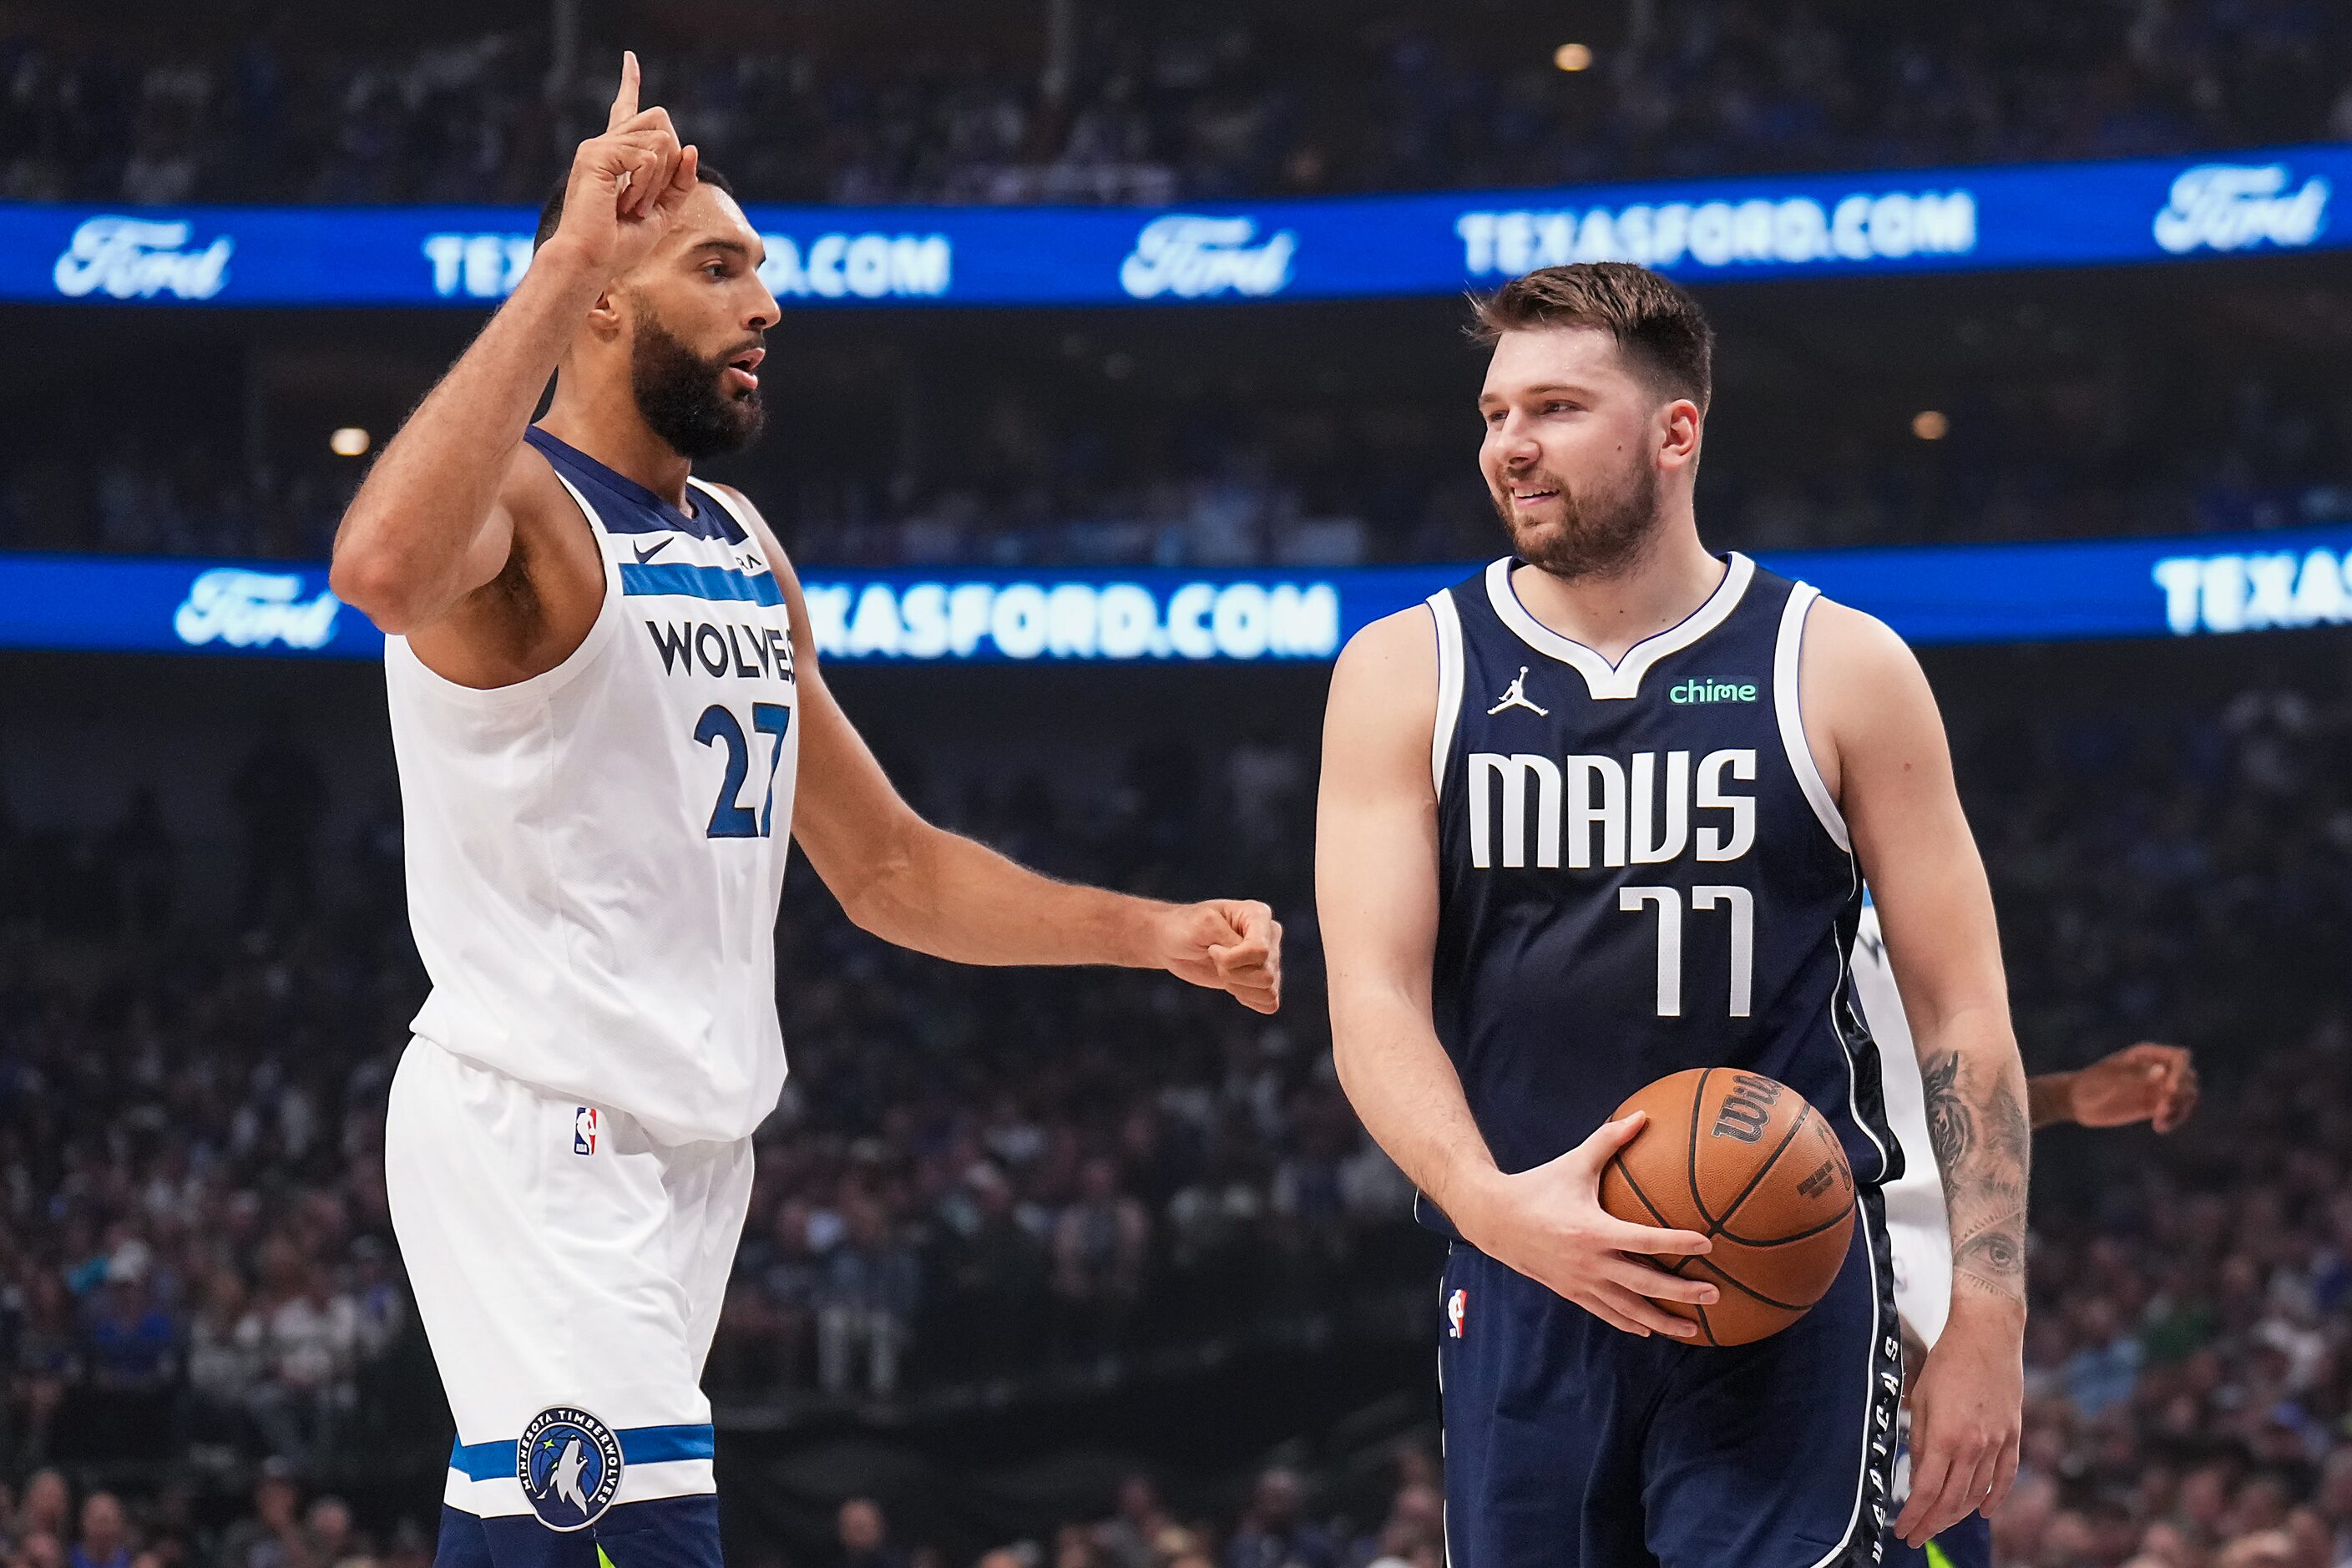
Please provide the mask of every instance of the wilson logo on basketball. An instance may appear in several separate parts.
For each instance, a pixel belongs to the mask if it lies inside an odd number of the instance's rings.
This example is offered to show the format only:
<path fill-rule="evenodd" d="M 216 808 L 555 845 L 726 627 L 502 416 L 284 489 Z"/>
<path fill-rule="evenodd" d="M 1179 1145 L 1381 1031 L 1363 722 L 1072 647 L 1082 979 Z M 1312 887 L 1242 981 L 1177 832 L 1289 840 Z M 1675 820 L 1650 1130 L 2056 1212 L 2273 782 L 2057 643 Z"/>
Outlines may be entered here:
<path fill-rule="evenodd" d="M 1630 1224 L 1696 1231 L 1710 1238 L 1710 1250 L 1675 1269 L 1718 1286 L 1719 1300 L 1702 1306 L 1661 1301 L 1662 1309 L 1696 1323 L 1700 1343 L 1721 1346 L 1750 1343 L 1789 1326 L 1828 1291 L 1844 1266 L 1858 1212 L 1836 1134 L 1799 1091 L 1757 1073 L 1721 1068 L 1688 1069 L 1655 1080 L 1622 1103 L 1612 1121 L 1643 1110 L 1650 1120 L 1603 1165 L 1597 1196 L 1609 1214 Z M 1826 1184 L 1817 1175 L 1825 1162 L 1834 1169 Z"/>
<path fill-rule="evenodd" d="M 1783 1089 L 1776 1081 L 1743 1074 L 1735 1076 L 1734 1088 L 1720 1105 L 1711 1136 L 1730 1137 L 1749 1144 L 1758 1142 L 1771 1117 L 1771 1110 Z"/>

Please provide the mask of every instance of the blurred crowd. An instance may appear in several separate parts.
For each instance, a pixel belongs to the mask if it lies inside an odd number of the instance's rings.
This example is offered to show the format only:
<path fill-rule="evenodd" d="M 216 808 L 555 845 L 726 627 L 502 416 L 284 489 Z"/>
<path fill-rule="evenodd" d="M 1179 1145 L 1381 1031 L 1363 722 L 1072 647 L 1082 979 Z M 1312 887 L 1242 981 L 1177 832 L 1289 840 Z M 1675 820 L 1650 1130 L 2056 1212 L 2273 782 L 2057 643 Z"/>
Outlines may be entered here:
<path fill-rule="evenodd" d="M 390 805 L 331 835 L 320 769 L 299 736 L 258 746 L 227 782 L 240 866 L 217 909 L 186 907 L 187 855 L 147 788 L 103 831 L 0 831 L 0 1351 L 8 1368 L 0 1456 L 105 1460 L 173 1453 L 331 1455 L 350 1434 L 432 1417 L 407 1407 L 421 1353 L 388 1228 L 380 1156 L 383 1097 L 422 984 L 401 920 L 398 825 Z M 951 1384 L 1114 1377 L 1136 1358 L 1306 1327 L 1420 1297 L 1427 1242 L 1411 1225 L 1402 1178 L 1360 1135 L 1332 1078 L 1307 963 L 1305 1003 L 1274 1022 L 1167 980 L 1108 973 L 1017 975 L 919 963 L 856 931 L 802 868 L 780 933 L 793 1074 L 760 1141 L 754 1202 L 710 1376 L 723 1400 L 893 1401 Z M 1244 884 L 1295 909 L 1305 901 L 1307 759 L 1292 746 L 1246 743 L 1218 754 L 1148 748 L 1079 799 L 1020 773 L 960 791 L 940 811 L 1049 872 L 1187 897 Z"/>
<path fill-rule="evenodd" d="M 929 480 L 806 474 L 782 442 L 745 455 L 741 475 L 801 561 L 878 565 L 990 562 L 996 564 L 1321 565 L 1478 559 L 1500 552 L 1502 535 L 1477 468 L 1476 432 L 1464 406 L 1333 399 L 1287 402 L 1261 412 L 1190 405 L 1106 428 L 1080 415 L 1055 420 L 1006 398 L 984 428 L 1022 432 L 973 441 Z M 2060 375 L 2038 375 L 2020 366 L 1980 392 L 1962 392 L 1935 414 L 1931 439 L 1881 409 L 1872 424 L 1831 415 L 1805 430 L 1779 429 L 1764 387 L 1719 388 L 1696 504 L 1711 544 L 1759 551 L 1923 542 L 2259 531 L 2352 518 L 2352 398 L 2245 369 L 2183 387 L 2115 355 Z"/>
<path fill-rule="evenodd" d="M 1227 745 L 1143 742 L 1099 777 L 977 763 L 963 776 L 897 769 L 925 809 L 1049 871 L 1175 897 L 1235 888 L 1270 898 L 1294 933 L 1291 1005 L 1276 1022 L 1151 976 L 961 971 L 889 951 L 848 928 L 812 882 L 794 880 L 780 940 L 792 1080 L 760 1141 L 755 1197 L 709 1375 L 723 1423 L 734 1413 L 908 1412 L 949 1390 L 1015 1400 L 1059 1386 L 1102 1389 L 1202 1347 L 1427 1331 L 1430 1243 L 1405 1221 L 1405 1186 L 1351 1118 L 1328 1069 L 1306 875 L 1312 760 L 1307 715 L 1285 736 Z M 399 829 L 389 807 L 331 814 L 322 776 L 299 732 L 259 745 L 227 784 L 242 864 L 217 912 L 190 904 L 188 845 L 144 790 L 101 832 L 18 825 L 0 832 L 0 1563 L 8 1568 L 320 1568 L 420 1561 L 425 1520 L 352 1516 L 336 1479 L 411 1452 L 428 1486 L 445 1426 L 385 1217 L 379 1152 L 383 1091 L 421 983 L 399 916 Z M 2337 993 L 2352 936 L 2352 702 L 2255 683 L 2221 700 L 2074 694 L 2028 712 L 1998 697 L 2019 679 L 1990 666 L 1947 689 L 1960 770 L 2004 916 L 2021 1037 L 2036 1068 L 2069 1066 L 2145 1035 L 2195 1046 L 2211 1091 L 2187 1131 L 2046 1135 L 2037 1193 L 2026 1465 L 1999 1531 L 2007 1568 L 2341 1568 L 2352 1559 L 2352 1040 Z M 1036 1531 L 985 1568 L 1356 1568 L 1436 1563 L 1432 1473 L 1415 1459 L 1376 1498 L 1312 1470 L 1168 1509 L 1139 1480 L 1109 1516 Z M 895 1568 L 944 1562 L 922 1539 L 893 1541 L 887 1495 L 844 1509 L 838 1551 L 789 1562 Z"/>
<path fill-rule="evenodd" d="M 1178 200 L 1333 191 L 1530 184 L 1578 180 L 2174 153 L 2352 136 L 2352 23 L 2340 8 L 2297 0 L 2100 0 L 2059 8 L 2017 0 L 1951 9 L 1820 0 L 1705 0 L 1637 5 L 1569 71 L 1522 23 L 1410 4 L 1264 9 L 1228 5 L 1153 13 L 1080 2 L 979 31 L 909 21 L 883 47 L 838 28 L 838 47 L 740 37 L 648 50 L 647 92 L 752 196 L 790 201 L 1005 203 Z M 621 41 L 587 40 L 572 78 L 551 73 L 553 42 L 539 28 L 413 45 L 331 46 L 264 25 L 204 48 L 111 37 L 100 45 L 26 33 L 0 47 L 0 197 L 105 201 L 457 202 L 537 200 L 569 147 L 601 126 Z"/>
<path fill-rule="evenodd" d="M 845 566 L 1335 565 L 1474 559 L 1499 552 L 1502 537 L 1477 471 L 1476 426 L 1461 406 L 1325 398 L 1260 411 L 1206 398 L 1107 411 L 982 378 L 966 393 L 967 414 L 925 465 L 866 468 L 829 449 L 831 431 L 780 413 L 765 442 L 712 469 L 754 496 L 800 563 Z M 2352 518 L 2352 394 L 2241 369 L 2183 386 L 2117 353 L 2079 374 L 2011 374 L 2000 387 L 1953 398 L 1930 440 L 1891 417 L 1874 427 L 1831 419 L 1785 437 L 1765 396 L 1742 387 L 1720 397 L 1696 503 L 1711 542 L 1756 551 L 1951 541 L 2251 531 Z M 112 426 L 96 439 L 79 425 L 0 455 L 0 549 L 322 560 L 363 465 L 320 453 L 308 464 L 247 466 L 228 441 L 183 429 Z"/>

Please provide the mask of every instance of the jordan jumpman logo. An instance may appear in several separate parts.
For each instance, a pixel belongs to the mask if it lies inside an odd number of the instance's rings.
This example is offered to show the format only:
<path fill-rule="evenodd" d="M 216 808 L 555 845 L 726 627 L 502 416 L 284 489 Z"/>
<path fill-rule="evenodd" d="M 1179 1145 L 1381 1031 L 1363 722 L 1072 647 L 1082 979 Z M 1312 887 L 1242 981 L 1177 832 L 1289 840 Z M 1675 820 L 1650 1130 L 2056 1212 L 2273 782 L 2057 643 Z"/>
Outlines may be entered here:
<path fill-rule="evenodd" d="M 1513 707 L 1524 708 L 1540 716 L 1548 716 L 1549 710 L 1533 703 L 1524 693 L 1524 682 L 1529 668 L 1521 666 L 1517 675 L 1508 685 L 1501 700 L 1486 711 L 1491 716 Z"/>

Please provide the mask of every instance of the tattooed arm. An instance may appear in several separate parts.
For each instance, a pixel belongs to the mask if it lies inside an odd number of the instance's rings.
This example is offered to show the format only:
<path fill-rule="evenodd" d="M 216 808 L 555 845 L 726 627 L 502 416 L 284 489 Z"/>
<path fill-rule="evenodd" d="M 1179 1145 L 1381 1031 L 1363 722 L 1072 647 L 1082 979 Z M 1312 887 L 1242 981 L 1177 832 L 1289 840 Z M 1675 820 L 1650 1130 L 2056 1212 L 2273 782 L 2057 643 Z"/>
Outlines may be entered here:
<path fill-rule="evenodd" d="M 1955 1272 L 1949 1320 L 1911 1391 L 1912 1493 L 1894 1530 L 1915 1547 L 1974 1510 L 1997 1508 L 2014 1476 L 2021 1422 L 2026 1203 L 2031 1139 L 2025 1081 L 2011 1028 L 1989 884 L 1958 800 L 1942 724 L 1923 671 L 1903 643 L 1876 620 L 1825 601 L 1812 606 L 1805 629 L 1800 682 L 1805 732 L 1878 905 L 1880 924 L 1922 1067 L 1932 1139 L 1952 1221 Z"/>
<path fill-rule="evenodd" d="M 2021 1097 L 1995 1072 L 1989 1089 L 1965 1079 L 1966 1060 L 1958 1050 L 1923 1051 L 1921 1063 L 1929 1134 L 1952 1222 L 1955 1293 L 1969 1289 L 2022 1303 L 2025 1201 L 2032 1125 Z"/>

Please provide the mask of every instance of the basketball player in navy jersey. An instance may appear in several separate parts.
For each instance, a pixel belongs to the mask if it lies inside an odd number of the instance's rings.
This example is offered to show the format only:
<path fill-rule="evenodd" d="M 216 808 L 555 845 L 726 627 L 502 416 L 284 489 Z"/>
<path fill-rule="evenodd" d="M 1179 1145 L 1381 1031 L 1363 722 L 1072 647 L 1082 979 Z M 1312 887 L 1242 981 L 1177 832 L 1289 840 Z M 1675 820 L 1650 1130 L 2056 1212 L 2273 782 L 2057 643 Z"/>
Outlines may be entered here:
<path fill-rule="evenodd" d="M 1099 963 L 1164 969 L 1267 1013 L 1279 1005 L 1279 931 L 1264 904 L 1220 900 L 1179 907 L 1053 881 L 921 821 L 898 796 L 824 687 L 800 586 L 775 536 L 743 495 L 692 476 L 696 460 L 743 446 L 759 429 L 762 340 L 779 309 L 758 276 L 761 237 L 660 109 L 641 109 L 632 56 L 604 133 L 582 144 L 520 286 L 384 450 L 341 523 L 332 585 L 385 629 L 387 690 L 404 799 L 411 921 L 433 987 L 390 1090 L 384 1160 L 394 1222 L 458 1429 L 445 1485 L 439 1568 L 714 1568 L 719 1559 L 709 1406 L 698 1385 L 751 1187 L 751 1132 L 773 1108 L 784 1076 L 772 937 L 789 845 L 796 841 L 855 922 L 888 941 L 967 963 Z M 551 374 L 556 392 L 542 422 L 530 421 Z"/>
<path fill-rule="evenodd" d="M 1884 625 L 1699 542 L 1692 497 L 1710 389 L 1711 330 L 1685 293 L 1643 268 L 1607 262 L 1542 269 L 1506 287 L 1478 311 L 1493 353 L 1481 395 L 1481 468 L 1514 551 L 1483 573 L 1357 635 L 1338 662 L 1328 704 L 1318 824 L 1318 890 L 1339 1074 L 1363 1122 L 1419 1186 L 1424 1218 L 1451 1236 L 1441 1350 L 1450 1558 L 1460 1568 L 1813 1568 L 1876 1562 L 2000 1500 L 2013 1479 L 2020 1435 L 2028 1119 L 1987 880 L 1958 799 L 1939 715 L 1916 659 Z M 1840 1134 L 1862 1194 L 1853 1246 L 1828 1295 L 1780 1334 L 1744 1347 L 1710 1347 L 1659 1301 L 1707 1302 L 1736 1284 L 1658 1267 L 1706 1255 L 1706 1236 L 1620 1223 L 1599 1206 L 1598 1173 L 1643 1121 L 1604 1121 L 1621 1100 L 1663 1074 L 1708 1065 L 1750 1068 L 1796 1087 Z M 1954 1133 L 1937 1146 L 1951 1201 L 1955 1276 L 1948 1321 L 1914 1390 L 1914 1487 L 1897 1516 L 1889 1491 L 1900 1362 L 1879 1185 L 1902 1169 L 1881 1108 L 1876 1060 L 1845 971 L 1867 872 L 1923 1055 L 1950 1060 Z"/>
<path fill-rule="evenodd" d="M 1906 1377 L 1914 1376 L 1943 1330 L 1952 1293 L 1951 1235 L 1933 1145 L 1964 1123 L 1968 1113 L 1950 1100 L 1948 1060 L 1919 1061 L 1874 908 L 1866 902 L 1850 957 L 1854 995 L 1878 1047 L 1888 1122 L 1906 1154 L 1905 1173 L 1883 1187 L 1896 1309 L 1903 1338 Z M 2195 1110 L 2200 1085 L 2189 1052 L 2175 1045 L 2142 1042 L 2114 1051 L 2078 1069 L 2033 1075 L 2026 1084 L 2032 1128 L 2070 1123 L 2087 1128 L 2116 1128 L 2147 1121 L 2161 1135 L 2179 1130 Z M 1971 1513 L 1919 1548 L 1895 1552 L 1890 1568 L 1993 1568 L 1990 1521 Z M 1898 1460 L 1895 1491 L 1899 1501 L 1907 1492 L 1907 1464 Z"/>

